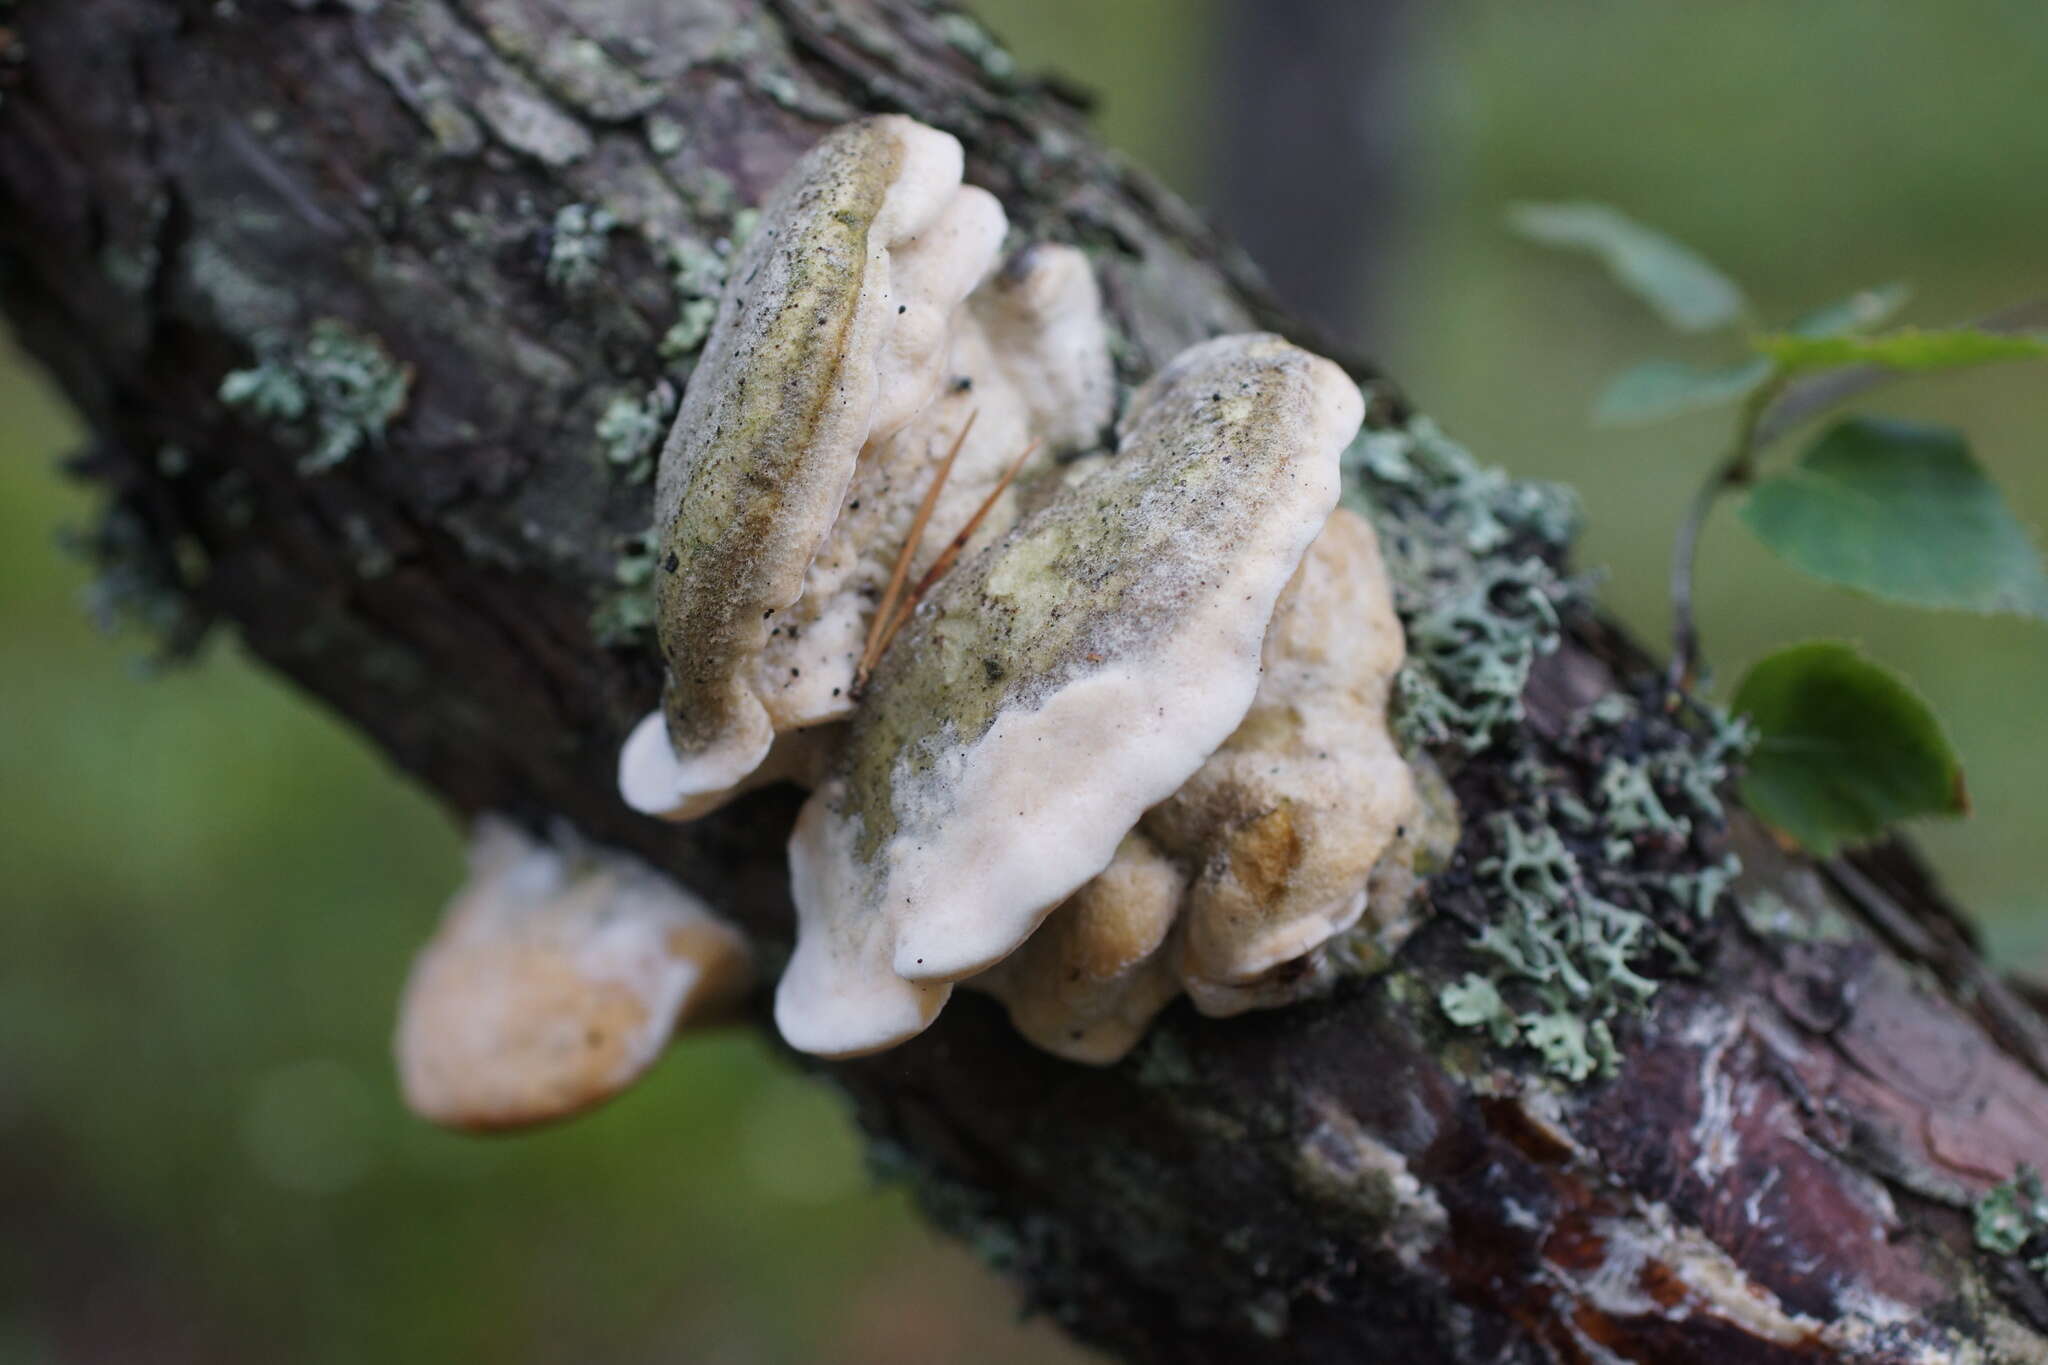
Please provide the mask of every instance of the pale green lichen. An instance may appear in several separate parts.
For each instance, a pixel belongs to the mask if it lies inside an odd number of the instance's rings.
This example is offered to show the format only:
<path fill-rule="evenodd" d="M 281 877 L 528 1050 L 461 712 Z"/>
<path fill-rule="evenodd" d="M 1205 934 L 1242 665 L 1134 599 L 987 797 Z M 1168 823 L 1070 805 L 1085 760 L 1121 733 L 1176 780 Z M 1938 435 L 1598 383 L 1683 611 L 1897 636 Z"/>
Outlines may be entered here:
<path fill-rule="evenodd" d="M 109 505 L 89 533 L 70 531 L 61 536 L 62 547 L 92 564 L 96 573 L 81 591 L 81 606 L 99 631 L 112 636 L 132 630 L 149 637 L 154 648 L 138 662 L 140 670 L 149 674 L 192 656 L 203 638 L 210 620 L 195 602 L 190 589 L 206 576 L 205 554 L 195 540 L 165 540 L 135 506 L 117 500 Z"/>
<path fill-rule="evenodd" d="M 1508 778 L 1527 798 L 1482 826 L 1491 854 L 1475 862 L 1472 875 L 1490 916 L 1471 944 L 1486 965 L 1438 992 L 1438 1007 L 1453 1025 L 1486 1030 L 1497 1044 L 1531 1047 L 1548 1070 L 1573 1082 L 1612 1072 L 1619 1055 L 1613 1032 L 1618 1019 L 1641 1008 L 1657 992 L 1659 975 L 1696 968 L 1687 943 L 1713 917 L 1740 868 L 1731 854 L 1715 857 L 1702 841 L 1721 821 L 1717 785 L 1726 779 L 1741 731 L 1711 713 L 1690 726 L 1624 697 L 1585 708 L 1568 725 L 1568 744 L 1546 759 L 1532 748 L 1507 767 Z"/>
<path fill-rule="evenodd" d="M 2036 1275 L 2048 1280 L 2048 1195 L 2036 1170 L 2023 1163 L 2011 1178 L 1994 1186 L 1975 1203 L 1973 1210 L 1974 1241 L 1979 1248 L 1994 1255 L 2007 1257 L 2024 1256 L 2026 1265 Z"/>
<path fill-rule="evenodd" d="M 720 291 L 729 271 L 734 247 L 730 239 L 722 239 L 720 244 L 708 245 L 690 237 L 668 243 L 665 250 L 678 309 L 677 319 L 658 344 L 662 359 L 674 361 L 694 352 L 703 344 L 715 319 Z"/>
<path fill-rule="evenodd" d="M 933 27 L 947 43 L 975 62 L 985 74 L 997 81 L 1008 81 L 1015 77 L 1018 69 L 1016 60 L 991 32 L 971 15 L 957 11 L 948 11 L 933 16 Z"/>
<path fill-rule="evenodd" d="M 1369 427 L 1346 453 L 1347 501 L 1374 521 L 1397 588 L 1397 602 L 1408 631 L 1409 659 L 1396 681 L 1396 727 L 1404 742 L 1470 754 L 1486 749 L 1522 719 L 1522 691 L 1536 659 L 1556 649 L 1560 636 L 1559 608 L 1576 595 L 1549 563 L 1575 533 L 1579 507 L 1570 491 L 1556 485 L 1513 480 L 1499 470 L 1482 466 L 1426 418 L 1416 417 L 1399 427 Z"/>
<path fill-rule="evenodd" d="M 657 611 L 653 584 L 657 562 L 658 533 L 652 529 L 627 539 L 613 570 L 614 590 L 605 595 L 591 616 L 590 627 L 596 641 L 604 647 L 633 647 L 652 642 Z"/>
<path fill-rule="evenodd" d="M 1463 875 L 1489 916 L 1472 945 L 1485 965 L 1439 990 L 1437 1005 L 1453 1025 L 1485 1030 L 1497 1045 L 1529 1047 L 1548 1071 L 1575 1081 L 1611 1071 L 1618 1058 L 1614 1026 L 1656 992 L 1658 974 L 1692 969 L 1688 945 L 1724 898 L 1737 866 L 1713 845 L 1724 816 L 1718 791 L 1747 738 L 1742 728 L 1702 707 L 1677 718 L 1619 692 L 1584 708 L 1562 740 L 1538 737 L 1526 727 L 1523 696 L 1536 663 L 1561 643 L 1565 615 L 1583 601 L 1583 589 L 1558 568 L 1579 519 L 1576 498 L 1560 486 L 1516 480 L 1480 464 L 1424 417 L 1370 427 L 1346 454 L 1349 501 L 1374 520 L 1386 552 L 1408 638 L 1408 661 L 1396 681 L 1396 729 L 1403 742 L 1458 759 L 1505 750 L 1508 790 L 1522 794 L 1481 828 L 1482 856 Z"/>
<path fill-rule="evenodd" d="M 594 282 L 608 253 L 610 234 L 619 226 L 615 215 L 601 206 L 573 203 L 559 209 L 553 219 L 544 276 L 550 285 L 569 293 L 583 289 Z"/>
<path fill-rule="evenodd" d="M 674 386 L 663 380 L 639 398 L 618 394 L 607 405 L 594 428 L 607 464 L 622 471 L 627 483 L 641 484 L 653 477 L 656 453 L 676 409 L 678 399 Z"/>
<path fill-rule="evenodd" d="M 680 150 L 685 142 L 685 132 L 682 125 L 672 118 L 658 113 L 649 115 L 646 120 L 645 131 L 649 147 L 657 156 L 668 157 Z"/>
<path fill-rule="evenodd" d="M 257 340 L 258 365 L 226 374 L 217 391 L 222 401 L 310 443 L 310 450 L 298 461 L 301 472 L 319 472 L 342 462 L 364 445 L 380 443 L 389 423 L 404 410 L 411 384 L 412 367 L 397 362 L 380 340 L 332 317 L 316 321 L 298 345 L 273 333 Z"/>

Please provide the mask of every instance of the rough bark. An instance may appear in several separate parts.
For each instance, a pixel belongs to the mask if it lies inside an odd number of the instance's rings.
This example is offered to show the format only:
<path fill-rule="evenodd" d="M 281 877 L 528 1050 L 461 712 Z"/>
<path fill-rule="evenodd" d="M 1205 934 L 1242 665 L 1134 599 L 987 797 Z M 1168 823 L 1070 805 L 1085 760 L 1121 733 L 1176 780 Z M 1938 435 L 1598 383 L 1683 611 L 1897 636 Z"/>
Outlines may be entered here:
<path fill-rule="evenodd" d="M 108 489 L 107 581 L 180 642 L 220 618 L 266 663 L 340 712 L 459 814 L 495 808 L 636 851 L 700 890 L 772 945 L 789 934 L 780 845 L 794 803 L 772 790 L 687 829 L 635 818 L 613 796 L 616 744 L 658 693 L 657 658 L 643 639 L 601 644 L 592 625 L 648 516 L 650 490 L 594 434 L 607 406 L 687 374 L 659 345 L 690 299 L 672 283 L 825 127 L 866 109 L 900 109 L 956 133 L 1024 232 L 1080 242 L 1094 252 L 1122 337 L 1127 377 L 1209 333 L 1265 325 L 1320 344 L 1270 307 L 1247 271 L 1172 199 L 1092 145 L 1069 93 L 1018 78 L 971 24 L 907 0 L 457 0 L 288 6 L 155 0 L 31 0 L 15 9 L 0 78 L 0 295 L 24 344 L 52 369 L 96 433 L 81 469 Z M 1808 930 L 1777 931 L 1726 907 L 1686 929 L 1700 972 L 1669 972 L 1646 1009 L 1621 1021 L 1615 1073 L 1574 1085 L 1443 1021 L 1436 990 L 1470 964 L 1470 932 L 1501 913 L 1482 873 L 1490 811 L 1527 795 L 1504 757 L 1481 755 L 1457 770 L 1467 843 L 1432 892 L 1439 911 L 1387 974 L 1347 981 L 1327 1001 L 1218 1023 L 1175 1009 L 1131 1062 L 1098 1072 L 1026 1048 L 985 1000 L 961 998 L 927 1036 L 882 1057 L 827 1069 L 939 1219 L 1018 1274 L 1030 1303 L 1131 1360 L 1868 1361 L 2044 1358 L 2048 1297 L 2026 1269 L 1972 1249 L 1969 1200 L 2022 1161 L 2048 1167 L 2041 1019 L 1979 965 L 1964 929 L 1902 848 L 1820 868 L 1783 854 L 1736 817 L 1746 899 L 1786 909 Z M 224 376 L 298 344 L 325 318 L 411 367 L 403 413 L 330 465 L 308 468 L 308 422 L 268 419 L 220 397 Z M 1584 610 L 1528 684 L 1527 741 L 1569 755 L 1586 704 L 1649 675 L 1640 652 Z M 572 204 L 615 214 L 594 269 L 575 268 Z M 1660 854 L 1676 875 L 1721 855 L 1706 830 Z"/>

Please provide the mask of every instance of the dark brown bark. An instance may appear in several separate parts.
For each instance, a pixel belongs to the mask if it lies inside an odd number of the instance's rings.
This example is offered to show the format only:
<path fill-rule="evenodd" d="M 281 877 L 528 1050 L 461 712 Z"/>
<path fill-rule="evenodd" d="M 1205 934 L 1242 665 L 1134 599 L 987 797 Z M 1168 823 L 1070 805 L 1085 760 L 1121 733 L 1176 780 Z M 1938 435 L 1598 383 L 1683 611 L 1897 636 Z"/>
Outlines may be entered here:
<path fill-rule="evenodd" d="M 770 791 L 687 829 L 633 817 L 612 792 L 615 746 L 659 689 L 652 649 L 599 644 L 591 623 L 648 511 L 649 488 L 603 458 L 594 430 L 608 402 L 684 376 L 658 346 L 679 305 L 657 242 L 711 243 L 825 127 L 867 109 L 901 109 L 963 137 L 973 178 L 996 191 L 1024 230 L 1092 248 L 1136 377 L 1187 342 L 1233 327 L 1292 327 L 1183 208 L 1096 150 L 1058 90 L 1001 76 L 973 31 L 908 0 L 465 0 L 289 6 L 136 0 L 32 0 L 9 12 L 16 59 L 0 73 L 0 294 L 23 341 L 58 377 L 96 433 L 84 470 L 108 488 L 110 571 L 177 636 L 225 619 L 254 653 L 346 717 L 454 809 L 558 818 L 665 866 L 774 944 L 789 933 L 780 846 L 793 801 Z M 1217 1023 L 1176 1008 L 1127 1064 L 1097 1072 L 1032 1052 L 984 1000 L 960 998 L 927 1037 L 871 1061 L 826 1068 L 940 1220 L 1016 1271 L 1032 1304 L 1133 1360 L 1709 1361 L 2043 1359 L 2048 1298 L 2024 1270 L 1972 1250 L 1968 1200 L 2021 1161 L 2048 1166 L 2041 1020 L 1978 965 L 1965 933 L 1903 849 L 1816 870 L 1737 823 L 1747 891 L 1811 917 L 1846 912 L 1839 934 L 1754 931 L 1729 909 L 1689 931 L 1704 971 L 1667 978 L 1646 1011 L 1622 1022 L 1619 1072 L 1575 1087 L 1442 1022 L 1434 990 L 1469 964 L 1469 928 L 1497 913 L 1474 874 L 1489 808 L 1517 799 L 1506 764 L 1481 757 L 1458 773 L 1468 844 L 1434 891 L 1441 912 L 1385 976 L 1346 982 L 1329 1001 Z M 303 470 L 304 437 L 220 400 L 224 375 L 333 318 L 412 368 L 407 406 L 386 432 L 327 469 Z M 1627 642 L 1584 612 L 1529 684 L 1527 734 L 1562 753 L 1584 704 L 1648 672 Z M 602 204 L 621 220 L 590 279 L 549 278 L 559 208 Z M 1704 837 L 1669 851 L 1679 871 L 1719 853 Z"/>

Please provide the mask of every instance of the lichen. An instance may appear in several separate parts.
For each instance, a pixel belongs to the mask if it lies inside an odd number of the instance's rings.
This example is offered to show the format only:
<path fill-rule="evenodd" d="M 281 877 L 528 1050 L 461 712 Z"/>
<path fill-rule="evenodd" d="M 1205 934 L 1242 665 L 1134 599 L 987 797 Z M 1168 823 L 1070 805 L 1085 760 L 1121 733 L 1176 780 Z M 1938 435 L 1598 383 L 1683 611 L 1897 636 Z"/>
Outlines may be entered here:
<path fill-rule="evenodd" d="M 1687 722 L 1619 693 L 1574 715 L 1560 744 L 1546 747 L 1525 736 L 1526 748 L 1506 773 L 1522 797 L 1481 825 L 1486 855 L 1473 860 L 1468 878 L 1488 916 L 1469 946 L 1480 966 L 1437 993 L 1444 1017 L 1461 1028 L 1485 1030 L 1496 1044 L 1529 1046 L 1547 1071 L 1575 1082 L 1611 1072 L 1619 1059 L 1615 1026 L 1654 996 L 1662 977 L 1697 969 L 1693 950 L 1740 868 L 1712 842 L 1723 817 L 1717 792 L 1746 736 L 1742 728 L 1705 709 Z"/>
<path fill-rule="evenodd" d="M 143 673 L 153 673 L 194 655 L 211 620 L 195 601 L 191 590 L 205 574 L 204 555 L 195 541 L 169 539 L 133 504 L 118 499 L 109 505 L 89 533 L 68 532 L 60 541 L 66 549 L 92 564 L 97 572 L 81 591 L 81 605 L 97 629 L 112 636 L 132 629 L 149 637 L 154 647 L 138 664 Z"/>
<path fill-rule="evenodd" d="M 696 351 L 705 341 L 716 315 L 720 290 L 728 273 L 736 242 L 730 237 L 709 245 L 689 237 L 667 243 L 665 250 L 678 310 L 677 319 L 659 343 L 659 352 L 664 360 L 675 361 Z"/>
<path fill-rule="evenodd" d="M 609 648 L 642 647 L 652 644 L 657 613 L 654 584 L 659 534 L 651 529 L 627 539 L 613 570 L 614 589 L 604 596 L 590 618 L 591 633 L 600 645 Z"/>
<path fill-rule="evenodd" d="M 685 132 L 682 125 L 670 117 L 658 113 L 649 115 L 646 120 L 645 131 L 649 147 L 657 156 L 667 157 L 680 150 L 685 143 Z"/>
<path fill-rule="evenodd" d="M 624 393 L 611 399 L 594 427 L 607 464 L 621 471 L 628 484 L 644 484 L 653 478 L 655 454 L 677 406 L 677 394 L 674 387 L 664 379 L 638 399 Z"/>
<path fill-rule="evenodd" d="M 2039 1174 L 2032 1167 L 2022 1164 L 2011 1178 L 1990 1188 L 1973 1207 L 1974 1242 L 1981 1250 L 2003 1257 L 2022 1257 L 2033 1274 L 2048 1279 L 2048 1190 L 2044 1190 Z"/>
<path fill-rule="evenodd" d="M 615 215 L 601 206 L 573 203 L 559 209 L 553 219 L 544 276 L 549 284 L 563 291 L 572 293 L 586 288 L 595 281 L 608 252 L 610 233 L 619 226 Z"/>
<path fill-rule="evenodd" d="M 988 77 L 999 82 L 1015 79 L 1018 68 L 1015 58 L 986 27 L 971 15 L 957 11 L 946 11 L 933 16 L 933 27 L 948 44 L 975 62 Z"/>
<path fill-rule="evenodd" d="M 1561 567 L 1580 512 L 1571 491 L 1482 466 L 1425 417 L 1371 424 L 1346 454 L 1347 499 L 1376 522 L 1408 636 L 1409 659 L 1396 683 L 1396 730 L 1405 745 L 1429 750 L 1452 772 L 1485 755 L 1491 816 L 1475 832 L 1469 854 L 1437 881 L 1438 901 L 1463 898 L 1478 929 L 1469 946 L 1474 968 L 1436 990 L 1437 1006 L 1449 1023 L 1534 1052 L 1544 1069 L 1575 1082 L 1611 1071 L 1619 1059 L 1615 1029 L 1655 994 L 1660 978 L 1696 967 L 1694 953 L 1739 867 L 1719 846 L 1725 815 L 1719 792 L 1750 737 L 1740 724 L 1693 702 L 1673 713 L 1654 680 L 1645 680 L 1587 705 L 1556 735 L 1537 734 L 1527 724 L 1523 695 L 1537 661 L 1559 648 L 1568 618 L 1587 604 L 1585 588 Z"/>
<path fill-rule="evenodd" d="M 257 338 L 258 365 L 226 374 L 217 391 L 221 400 L 310 447 L 297 465 L 302 473 L 320 472 L 338 465 L 364 445 L 380 443 L 390 422 L 405 409 L 413 374 L 412 366 L 397 362 L 381 340 L 333 317 L 316 320 L 300 342 L 274 333 Z"/>
<path fill-rule="evenodd" d="M 1521 695 L 1536 659 L 1555 650 L 1561 635 L 1560 609 L 1575 601 L 1578 592 L 1551 565 L 1577 529 L 1578 505 L 1572 492 L 1558 485 L 1512 480 L 1500 470 L 1482 466 L 1423 416 L 1399 426 L 1369 426 L 1346 453 L 1347 501 L 1375 521 L 1397 588 L 1397 604 L 1408 630 L 1409 660 L 1396 682 L 1397 728 L 1404 742 L 1468 755 L 1483 751 L 1522 720 Z"/>

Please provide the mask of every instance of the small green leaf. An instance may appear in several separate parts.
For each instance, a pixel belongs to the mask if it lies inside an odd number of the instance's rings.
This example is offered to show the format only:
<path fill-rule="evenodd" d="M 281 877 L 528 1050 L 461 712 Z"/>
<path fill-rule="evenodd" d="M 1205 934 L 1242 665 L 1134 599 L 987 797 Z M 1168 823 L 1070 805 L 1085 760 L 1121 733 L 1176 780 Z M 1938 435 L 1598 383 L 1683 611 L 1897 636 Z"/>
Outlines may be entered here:
<path fill-rule="evenodd" d="M 1814 577 L 1892 600 L 1923 607 L 2048 616 L 2048 574 L 2027 532 L 1954 430 L 1872 418 L 1851 418 L 1832 426 L 1805 452 L 1795 469 L 1760 482 L 1741 510 L 1742 519 L 1767 547 Z"/>
<path fill-rule="evenodd" d="M 1863 332 L 1888 320 L 1907 302 L 1911 294 L 1910 287 L 1903 283 L 1896 282 L 1865 289 L 1807 314 L 1790 324 L 1787 332 L 1800 337 L 1816 338 Z"/>
<path fill-rule="evenodd" d="M 1791 646 L 1760 660 L 1740 683 L 1731 708 L 1755 723 L 1761 736 L 1748 761 L 1741 794 L 1752 811 L 1817 854 L 1827 856 L 1843 845 L 1872 839 L 1898 820 L 1920 815 L 1960 815 L 1969 808 L 1959 763 L 1928 706 L 1902 679 L 1840 642 L 1817 641 Z"/>
<path fill-rule="evenodd" d="M 2003 333 L 1967 328 L 1925 330 L 1909 327 L 1873 336 L 1770 334 L 1755 339 L 1754 347 L 1788 374 L 1857 365 L 1873 365 L 1905 371 L 1931 371 L 2048 355 L 2048 337 L 2024 333 Z"/>
<path fill-rule="evenodd" d="M 1609 206 L 1589 202 L 1516 204 L 1508 210 L 1511 228 L 1539 244 L 1585 251 L 1601 259 L 1618 282 L 1649 304 L 1671 326 L 1684 332 L 1702 332 L 1731 323 L 1743 315 L 1746 305 L 1739 287 L 1692 250 L 1636 222 Z"/>
<path fill-rule="evenodd" d="M 1603 425 L 1630 425 L 1646 423 L 1742 399 L 1769 378 L 1772 368 L 1768 360 L 1757 358 L 1717 367 L 1702 367 L 1676 361 L 1654 360 L 1641 363 L 1618 375 L 1603 392 L 1594 407 L 1594 421 Z"/>

